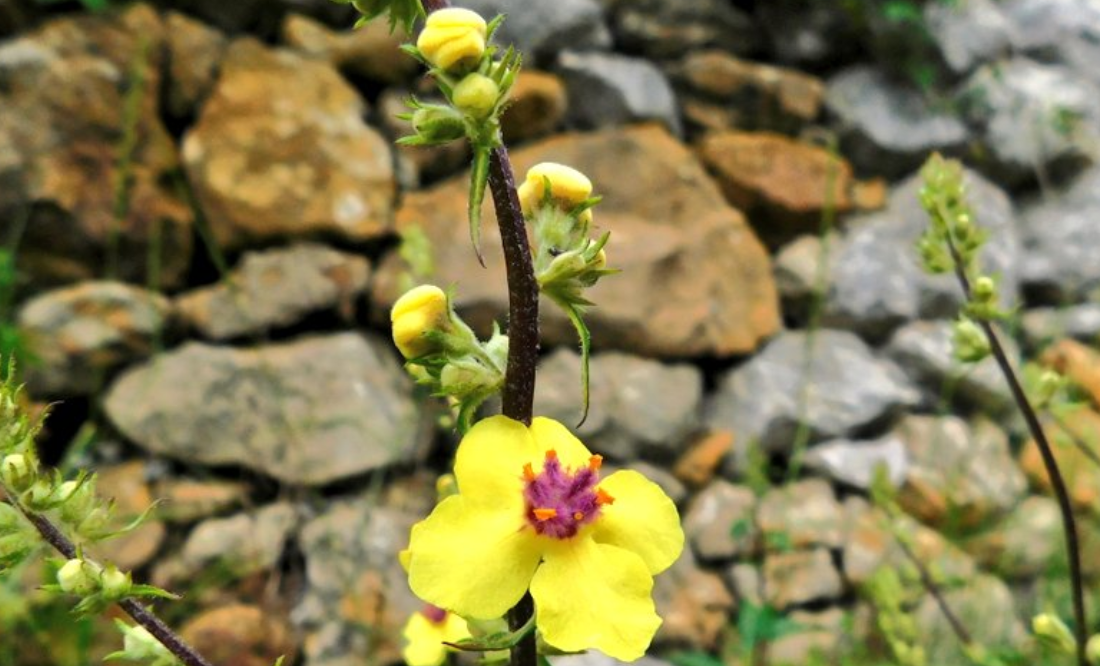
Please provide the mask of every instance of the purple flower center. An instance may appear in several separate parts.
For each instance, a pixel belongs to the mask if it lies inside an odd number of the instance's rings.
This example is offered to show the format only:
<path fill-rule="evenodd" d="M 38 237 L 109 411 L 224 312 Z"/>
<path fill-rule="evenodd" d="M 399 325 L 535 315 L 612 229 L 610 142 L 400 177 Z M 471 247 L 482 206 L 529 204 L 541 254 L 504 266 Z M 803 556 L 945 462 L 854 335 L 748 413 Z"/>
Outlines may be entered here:
<path fill-rule="evenodd" d="M 437 625 L 443 624 L 447 616 L 447 611 L 443 609 L 427 603 L 420 613 L 431 623 Z"/>
<path fill-rule="evenodd" d="M 614 502 L 613 498 L 597 486 L 602 457 L 593 455 L 588 466 L 575 470 L 565 470 L 553 449 L 545 453 L 543 469 L 536 475 L 530 463 L 524 466 L 523 475 L 526 482 L 524 493 L 526 519 L 538 534 L 560 539 L 572 538 L 581 526 L 591 522 L 600 515 L 600 506 Z"/>

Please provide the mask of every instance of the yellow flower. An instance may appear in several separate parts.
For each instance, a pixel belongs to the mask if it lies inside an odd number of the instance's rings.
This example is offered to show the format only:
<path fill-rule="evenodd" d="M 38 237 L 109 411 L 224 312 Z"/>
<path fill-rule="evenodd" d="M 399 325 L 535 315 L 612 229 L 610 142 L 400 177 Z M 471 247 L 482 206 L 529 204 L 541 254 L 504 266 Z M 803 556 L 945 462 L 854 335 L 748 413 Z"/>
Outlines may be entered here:
<path fill-rule="evenodd" d="M 446 8 L 431 13 L 426 20 L 425 26 L 417 40 L 417 47 L 425 59 L 433 65 L 443 70 L 451 70 L 461 66 L 469 66 L 480 60 L 486 49 L 487 24 L 481 16 L 471 10 L 460 8 Z"/>
<path fill-rule="evenodd" d="M 446 328 L 449 318 L 449 308 L 446 295 L 441 289 L 433 285 L 421 285 L 410 290 L 398 299 L 391 312 L 392 333 L 395 344 L 406 358 L 417 358 L 435 350 L 434 344 L 426 334 Z"/>
<path fill-rule="evenodd" d="M 529 588 L 537 606 L 537 625 L 547 643 L 568 652 L 594 648 L 619 659 L 632 660 L 643 655 L 660 623 L 651 596 L 654 575 L 670 566 L 681 553 L 684 538 L 675 504 L 657 486 L 635 471 L 620 471 L 600 479 L 601 456 L 595 456 L 560 423 L 537 417 L 529 427 L 500 415 L 478 422 L 463 439 L 456 454 L 455 473 L 460 492 L 440 502 L 429 517 L 412 528 L 407 569 L 411 588 L 420 598 L 469 618 L 488 619 L 503 616 Z"/>
<path fill-rule="evenodd" d="M 542 205 L 546 181 L 549 180 L 552 202 L 563 210 L 571 209 L 592 195 L 592 183 L 583 173 L 565 165 L 549 162 L 542 162 L 528 169 L 525 180 L 518 188 L 518 194 L 524 216 L 532 217 L 535 210 Z"/>
<path fill-rule="evenodd" d="M 411 615 L 403 630 L 403 637 L 407 640 L 402 655 L 408 666 L 438 666 L 445 662 L 448 649 L 443 643 L 448 642 L 452 643 L 471 636 L 464 619 L 434 606 L 429 605 L 422 610 Z"/>

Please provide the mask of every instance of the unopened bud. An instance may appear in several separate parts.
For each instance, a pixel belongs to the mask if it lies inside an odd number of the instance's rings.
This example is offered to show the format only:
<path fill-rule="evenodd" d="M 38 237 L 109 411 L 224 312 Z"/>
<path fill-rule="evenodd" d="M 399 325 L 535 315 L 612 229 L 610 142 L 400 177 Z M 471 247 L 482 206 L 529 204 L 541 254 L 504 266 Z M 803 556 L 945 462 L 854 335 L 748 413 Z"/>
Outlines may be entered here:
<path fill-rule="evenodd" d="M 964 362 L 978 362 L 986 358 L 990 352 L 990 343 L 982 328 L 968 318 L 963 318 L 955 322 L 953 332 L 954 351 L 957 358 Z"/>
<path fill-rule="evenodd" d="M 996 286 L 992 278 L 984 275 L 978 277 L 974 283 L 972 292 L 974 300 L 980 303 L 988 303 L 994 300 L 996 296 Z"/>
<path fill-rule="evenodd" d="M 130 575 L 119 570 L 116 566 L 110 565 L 102 572 L 101 579 L 101 583 L 104 595 L 108 598 L 113 600 L 117 600 L 122 598 L 129 594 L 132 586 L 132 580 Z"/>
<path fill-rule="evenodd" d="M 67 561 L 60 569 L 57 574 L 58 583 L 64 592 L 80 596 L 85 596 L 93 593 L 99 589 L 99 577 L 90 564 L 81 559 L 74 558 Z"/>
<path fill-rule="evenodd" d="M 452 100 L 458 109 L 471 116 L 478 119 L 483 119 L 487 117 L 496 105 L 500 96 L 500 89 L 493 79 L 478 73 L 471 73 L 466 76 L 453 88 Z"/>
<path fill-rule="evenodd" d="M 0 463 L 0 480 L 13 491 L 19 492 L 27 489 L 35 482 L 36 472 L 33 461 L 29 459 L 27 455 L 17 453 L 6 455 Z"/>
<path fill-rule="evenodd" d="M 46 479 L 39 479 L 28 489 L 23 492 L 20 496 L 21 502 L 29 508 L 38 511 L 48 510 L 53 507 L 55 500 L 55 487 Z"/>
<path fill-rule="evenodd" d="M 1067 625 L 1057 616 L 1047 613 L 1042 613 L 1034 617 L 1032 621 L 1032 629 L 1037 638 L 1045 645 L 1052 649 L 1067 655 L 1073 654 L 1076 650 L 1076 640 Z"/>
<path fill-rule="evenodd" d="M 1086 645 L 1086 657 L 1092 666 L 1100 666 L 1100 634 L 1094 634 L 1088 641 Z"/>
<path fill-rule="evenodd" d="M 551 202 L 564 210 L 571 209 L 589 198 L 592 193 L 592 183 L 584 174 L 569 166 L 550 162 L 538 163 L 527 171 L 525 181 L 518 187 L 518 195 L 524 215 L 530 218 L 543 202 L 548 183 Z"/>
<path fill-rule="evenodd" d="M 465 137 L 466 133 L 465 124 L 461 114 L 452 107 L 440 105 L 427 105 L 416 109 L 411 118 L 411 123 L 417 138 L 425 145 L 433 145 L 447 143 Z"/>
<path fill-rule="evenodd" d="M 437 344 L 431 340 L 431 332 L 442 331 L 449 327 L 449 307 L 446 295 L 441 289 L 433 285 L 421 285 L 407 292 L 397 300 L 391 312 L 392 333 L 395 344 L 407 359 L 417 358 L 439 350 Z"/>
<path fill-rule="evenodd" d="M 417 47 L 423 57 L 434 66 L 444 70 L 455 70 L 474 65 L 480 60 L 486 49 L 487 24 L 483 18 L 474 11 L 461 8 L 445 8 L 431 13 L 426 20 L 425 25 L 417 40 Z"/>

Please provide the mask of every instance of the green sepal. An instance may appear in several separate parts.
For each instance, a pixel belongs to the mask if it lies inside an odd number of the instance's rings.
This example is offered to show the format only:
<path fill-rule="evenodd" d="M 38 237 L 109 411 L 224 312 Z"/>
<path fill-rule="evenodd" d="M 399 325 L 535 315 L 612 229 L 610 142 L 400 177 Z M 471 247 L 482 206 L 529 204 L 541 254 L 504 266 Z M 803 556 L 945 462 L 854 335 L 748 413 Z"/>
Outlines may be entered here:
<path fill-rule="evenodd" d="M 81 533 L 80 535 L 91 541 L 99 542 L 123 536 L 137 529 L 150 519 L 154 510 L 158 507 L 162 500 L 158 499 L 151 503 L 143 512 L 121 528 L 114 530 L 95 530 L 90 533 Z M 113 508 L 113 502 L 108 504 Z"/>
<path fill-rule="evenodd" d="M 468 216 L 470 228 L 470 237 L 479 263 L 485 268 L 485 263 L 480 246 L 481 211 L 487 184 L 490 161 L 490 151 L 487 147 L 475 144 L 470 180 L 468 208 Z"/>
<path fill-rule="evenodd" d="M 177 601 L 181 599 L 179 595 L 155 586 L 146 584 L 133 584 L 126 597 L 158 599 Z"/>
<path fill-rule="evenodd" d="M 583 319 L 582 304 L 558 301 L 573 325 L 577 332 L 581 348 L 581 373 L 582 395 L 582 415 L 576 427 L 583 425 L 587 418 L 589 412 L 590 394 L 589 362 L 590 358 L 591 334 Z"/>
<path fill-rule="evenodd" d="M 535 629 L 535 617 L 532 615 L 523 626 L 514 631 L 497 632 L 476 638 L 467 638 L 454 642 L 444 642 L 444 644 L 456 650 L 474 652 L 488 652 L 508 650 L 514 647 L 528 634 Z"/>
<path fill-rule="evenodd" d="M 487 23 L 486 30 L 486 42 L 490 41 L 501 24 L 506 20 L 506 16 L 502 14 L 497 14 Z"/>

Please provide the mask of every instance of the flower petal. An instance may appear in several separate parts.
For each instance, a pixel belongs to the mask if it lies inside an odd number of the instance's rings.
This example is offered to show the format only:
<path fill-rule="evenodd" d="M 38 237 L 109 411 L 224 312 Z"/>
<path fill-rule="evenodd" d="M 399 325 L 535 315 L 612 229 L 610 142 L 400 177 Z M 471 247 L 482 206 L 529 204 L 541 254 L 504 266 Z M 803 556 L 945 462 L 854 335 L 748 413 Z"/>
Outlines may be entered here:
<path fill-rule="evenodd" d="M 597 542 L 619 546 L 637 554 L 644 560 L 651 574 L 657 574 L 670 566 L 680 556 L 684 542 L 684 536 L 676 506 L 660 487 L 636 471 L 621 470 L 600 481 L 598 488 L 613 497 L 615 502 L 601 506 L 601 516 L 594 522 L 592 537 Z"/>
<path fill-rule="evenodd" d="M 402 656 L 408 666 L 438 666 L 446 660 L 446 648 L 442 643 L 444 636 L 440 626 L 432 623 L 422 613 L 416 612 L 410 617 L 404 628 L 403 635 L 407 643 L 402 651 Z"/>
<path fill-rule="evenodd" d="M 456 454 L 455 473 L 460 493 L 468 502 L 500 508 L 510 508 L 522 516 L 523 498 L 523 466 L 541 458 L 527 427 L 519 422 L 503 416 L 495 416 L 478 422 L 462 439 Z"/>
<path fill-rule="evenodd" d="M 522 512 L 496 509 L 470 503 L 461 494 L 447 498 L 436 507 L 428 518 L 413 526 L 410 539 L 409 582 L 412 591 L 423 600 L 466 617 L 484 620 L 499 617 L 517 603 L 527 589 L 541 556 L 541 547 L 533 531 L 525 528 Z"/>
<path fill-rule="evenodd" d="M 545 451 L 552 449 L 556 451 L 559 459 L 566 467 L 574 469 L 587 466 L 592 455 L 588 448 L 581 442 L 561 423 L 545 417 L 536 417 L 533 421 L 529 431 L 533 437 L 537 450 L 536 457 L 541 465 Z"/>
<path fill-rule="evenodd" d="M 588 537 L 561 542 L 547 552 L 531 583 L 531 592 L 536 604 L 538 628 L 547 642 L 561 650 L 572 651 L 594 648 L 618 659 L 631 661 L 643 656 L 661 622 L 650 594 L 654 582 L 644 562 L 635 554 L 615 546 L 597 543 Z"/>

